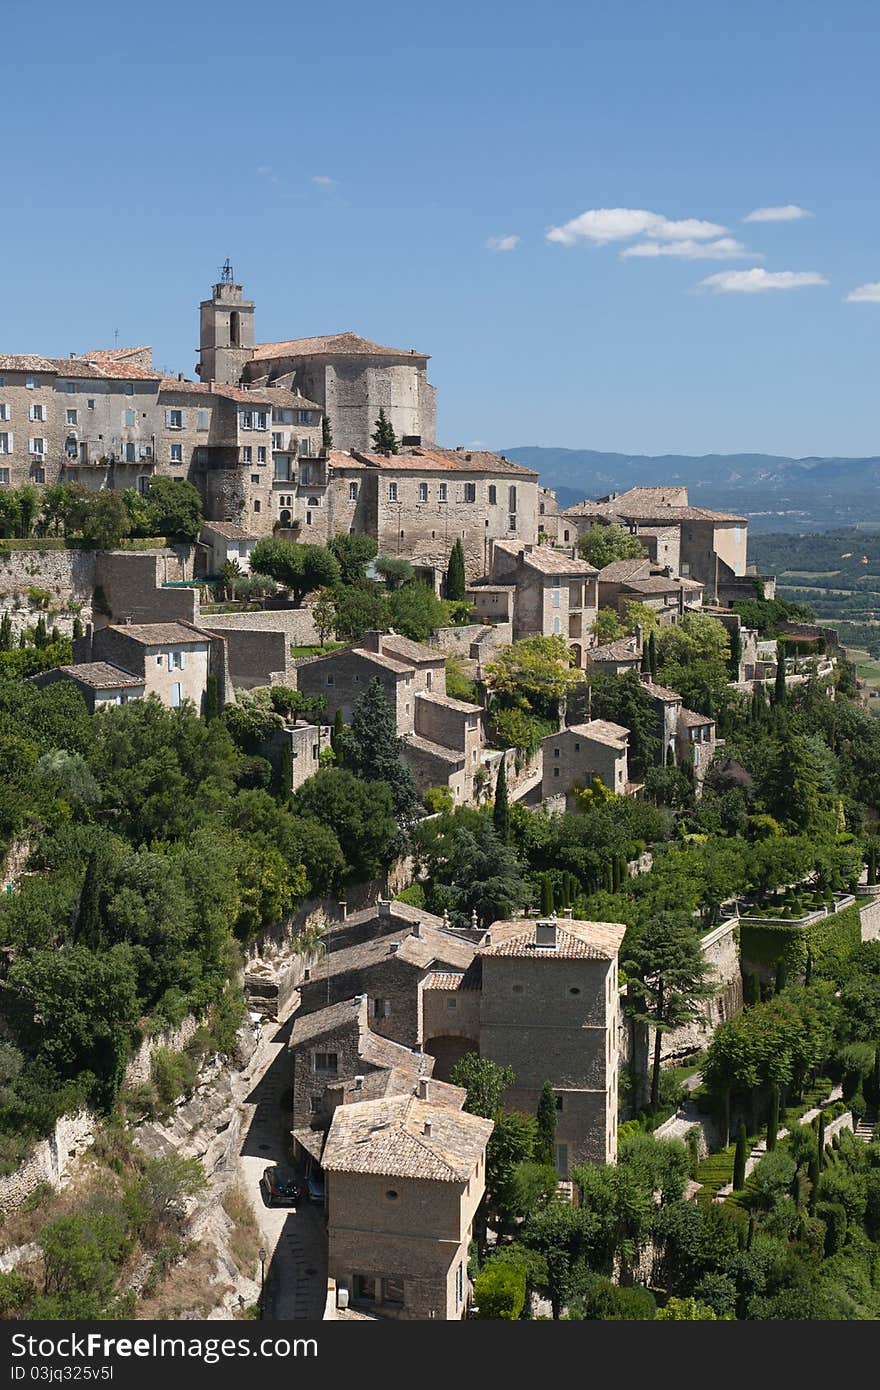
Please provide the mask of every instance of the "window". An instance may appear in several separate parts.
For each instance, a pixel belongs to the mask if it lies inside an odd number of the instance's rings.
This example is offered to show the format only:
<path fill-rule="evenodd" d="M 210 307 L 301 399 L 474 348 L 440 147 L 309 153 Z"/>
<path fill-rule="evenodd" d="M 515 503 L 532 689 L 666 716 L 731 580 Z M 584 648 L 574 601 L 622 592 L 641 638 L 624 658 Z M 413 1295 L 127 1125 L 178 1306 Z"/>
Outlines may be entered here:
<path fill-rule="evenodd" d="M 45 445 L 46 443 L 45 439 L 39 437 L 31 438 L 30 445 L 30 454 L 43 455 L 46 451 Z"/>
<path fill-rule="evenodd" d="M 272 446 L 273 450 L 279 450 L 283 448 L 283 435 L 280 433 L 272 433 Z"/>
<path fill-rule="evenodd" d="M 454 998 L 448 998 L 447 1001 L 447 1010 L 455 1010 L 457 1007 L 457 1000 Z"/>
<path fill-rule="evenodd" d="M 396 1201 L 398 1198 L 398 1194 L 397 1190 L 390 1189 L 385 1192 L 386 1200 L 392 1201 Z"/>
<path fill-rule="evenodd" d="M 419 503 L 427 503 L 428 499 L 428 485 L 424 482 L 420 482 L 418 485 L 418 499 Z"/>
<path fill-rule="evenodd" d="M 358 496 L 358 484 L 355 482 L 349 482 L 349 500 L 356 501 Z"/>
<path fill-rule="evenodd" d="M 456 1271 L 456 1311 L 461 1307 L 464 1300 L 464 1261 L 460 1261 Z"/>
<path fill-rule="evenodd" d="M 31 481 L 38 484 L 43 484 L 46 480 L 45 468 L 37 465 L 31 466 L 30 473 Z"/>
<path fill-rule="evenodd" d="M 265 430 L 269 428 L 269 414 L 265 411 L 259 411 L 254 414 L 255 428 L 261 430 Z"/>
<path fill-rule="evenodd" d="M 497 501 L 497 489 L 496 485 L 489 485 L 488 492 L 489 505 L 496 505 Z"/>
<path fill-rule="evenodd" d="M 26 389 L 34 389 L 36 385 L 35 379 L 32 377 L 27 377 L 25 383 Z"/>
<path fill-rule="evenodd" d="M 9 484 L 10 480 L 10 472 L 9 468 L 0 468 L 0 484 Z"/>
<path fill-rule="evenodd" d="M 509 486 L 508 507 L 509 512 L 514 513 L 517 511 L 517 491 L 515 486 Z"/>
<path fill-rule="evenodd" d="M 171 688 L 171 708 L 179 708 L 182 702 L 182 688 L 180 683 L 174 683 Z"/>
<path fill-rule="evenodd" d="M 124 446 L 124 453 L 125 461 L 131 463 L 136 462 L 135 445 L 133 442 L 126 442 Z"/>
<path fill-rule="evenodd" d="M 132 396 L 134 393 L 134 387 L 133 383 L 129 382 L 125 384 L 125 394 L 128 396 Z"/>
<path fill-rule="evenodd" d="M 199 410 L 197 413 L 197 429 L 201 431 L 208 430 L 210 421 L 210 412 L 206 410 Z"/>
<path fill-rule="evenodd" d="M 78 411 L 74 408 L 72 409 L 67 409 L 66 414 L 66 422 L 68 426 L 76 426 L 78 419 Z"/>
<path fill-rule="evenodd" d="M 252 459 L 252 446 L 242 446 L 242 463 L 251 463 Z"/>
<path fill-rule="evenodd" d="M 464 486 L 464 501 L 467 503 L 472 503 L 476 501 L 476 483 L 466 483 Z"/>
<path fill-rule="evenodd" d="M 511 531 L 516 531 L 517 527 L 517 518 L 515 514 L 510 514 L 508 520 L 508 529 Z"/>
<path fill-rule="evenodd" d="M 563 1097 L 561 1093 L 556 1093 L 555 1098 L 555 1102 L 556 1110 L 560 1113 L 563 1109 Z"/>
<path fill-rule="evenodd" d="M 554 756 L 555 758 L 559 758 L 560 754 L 560 749 L 559 747 L 555 747 L 553 751 L 554 752 Z"/>
<path fill-rule="evenodd" d="M 135 427 L 136 421 L 136 412 L 132 409 L 126 409 L 124 413 L 124 426 L 127 428 L 131 428 Z M 75 419 L 72 421 L 68 420 L 68 423 L 75 423 Z M 70 415 L 71 411 L 67 413 Z"/>
<path fill-rule="evenodd" d="M 312 412 L 301 410 L 298 413 L 298 423 L 307 425 L 312 423 Z"/>
<path fill-rule="evenodd" d="M 313 1071 L 316 1073 L 336 1074 L 338 1069 L 338 1057 L 336 1052 L 315 1052 L 313 1055 Z"/>
<path fill-rule="evenodd" d="M 391 1016 L 391 1000 L 383 998 L 377 998 L 369 1000 L 369 1011 L 371 1017 L 378 1018 L 387 1018 Z"/>
<path fill-rule="evenodd" d="M 31 405 L 29 414 L 29 418 L 33 421 L 43 422 L 46 419 L 44 406 L 40 403 L 36 403 Z"/>
<path fill-rule="evenodd" d="M 261 475 L 253 473 L 250 476 L 250 480 L 252 484 L 260 485 L 260 479 Z"/>
<path fill-rule="evenodd" d="M 168 653 L 168 667 L 169 671 L 177 669 L 185 670 L 185 652 L 181 651 L 172 651 Z"/>
<path fill-rule="evenodd" d="M 259 499 L 255 499 L 253 503 L 253 509 L 254 513 L 261 513 L 261 502 Z"/>
<path fill-rule="evenodd" d="M 183 459 L 182 452 L 182 445 L 178 444 L 172 444 L 170 447 L 170 459 L 172 463 L 182 463 Z"/>
<path fill-rule="evenodd" d="M 87 407 L 90 411 L 95 409 L 95 399 L 87 399 Z"/>
<path fill-rule="evenodd" d="M 390 502 L 397 502 L 398 498 L 398 486 L 396 482 L 389 483 L 388 498 Z"/>
<path fill-rule="evenodd" d="M 320 504 L 319 498 L 315 497 L 309 497 L 307 504 L 310 507 L 317 508 Z"/>
<path fill-rule="evenodd" d="M 291 471 L 289 457 L 283 456 L 276 456 L 274 460 L 274 477 L 276 481 L 290 481 Z"/>
<path fill-rule="evenodd" d="M 249 411 L 241 411 L 239 415 L 240 428 L 249 430 L 253 428 L 253 412 Z"/>
<path fill-rule="evenodd" d="M 322 1104 L 322 1097 L 319 1095 L 313 1095 L 309 1097 L 310 1113 L 313 1115 L 320 1113 Z"/>
<path fill-rule="evenodd" d="M 170 429 L 182 429 L 184 422 L 184 412 L 180 409 L 166 409 L 166 427 Z"/>
<path fill-rule="evenodd" d="M 307 527 L 312 525 L 312 512 L 307 510 L 305 518 L 306 523 Z"/>
<path fill-rule="evenodd" d="M 333 675 L 326 675 L 326 684 L 329 688 L 335 684 L 335 679 Z"/>
<path fill-rule="evenodd" d="M 439 483 L 438 498 L 439 502 L 444 503 L 447 501 L 447 483 Z"/>
<path fill-rule="evenodd" d="M 557 587 L 552 590 L 552 605 L 554 609 L 558 609 L 560 607 L 561 597 L 561 590 Z"/>
<path fill-rule="evenodd" d="M 564 541 L 568 542 L 570 538 L 570 534 L 568 530 L 564 530 Z"/>
<path fill-rule="evenodd" d="M 206 467 L 208 460 L 208 449 L 204 446 L 197 446 L 195 450 L 195 461 L 198 466 Z M 127 446 L 133 449 L 134 446 Z"/>
<path fill-rule="evenodd" d="M 561 621 L 559 617 L 554 617 L 553 622 L 553 631 L 554 635 L 559 635 L 561 632 Z"/>
<path fill-rule="evenodd" d="M 64 388 L 66 393 L 71 394 L 75 394 L 77 389 L 75 381 L 67 381 Z"/>
<path fill-rule="evenodd" d="M 404 1285 L 401 1279 L 394 1277 L 386 1277 L 382 1279 L 382 1300 L 383 1304 L 390 1304 L 403 1305 L 404 1301 Z"/>
<path fill-rule="evenodd" d="M 522 984 L 512 984 L 512 993 L 520 995 L 524 992 L 524 988 Z"/>
<path fill-rule="evenodd" d="M 556 779 L 560 776 L 560 770 L 558 767 L 554 767 L 553 774 Z"/>
<path fill-rule="evenodd" d="M 0 420 L 7 421 L 11 418 L 10 413 L 10 408 L 8 404 L 4 402 L 0 402 Z"/>
<path fill-rule="evenodd" d="M 0 433 L 0 454 L 4 455 L 12 453 L 13 448 L 13 434 L 6 432 Z"/>
<path fill-rule="evenodd" d="M 365 1302 L 375 1302 L 376 1290 L 376 1282 L 374 1277 L 361 1274 L 355 1274 L 353 1280 L 353 1296 L 356 1301 Z"/>

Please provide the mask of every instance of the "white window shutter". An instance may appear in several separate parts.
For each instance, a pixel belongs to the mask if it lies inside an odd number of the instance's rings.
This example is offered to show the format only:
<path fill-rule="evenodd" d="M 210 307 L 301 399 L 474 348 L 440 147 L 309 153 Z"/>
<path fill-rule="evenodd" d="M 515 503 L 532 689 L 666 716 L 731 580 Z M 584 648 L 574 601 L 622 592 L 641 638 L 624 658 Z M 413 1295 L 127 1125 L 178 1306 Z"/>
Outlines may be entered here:
<path fill-rule="evenodd" d="M 172 413 L 171 409 L 166 409 L 165 414 L 165 421 L 166 427 L 171 427 Z"/>
<path fill-rule="evenodd" d="M 185 428 L 187 423 L 187 413 L 185 410 L 181 410 L 180 414 L 181 424 L 181 428 Z"/>
<path fill-rule="evenodd" d="M 174 656 L 173 652 L 168 652 L 168 668 L 171 672 L 174 668 Z"/>
<path fill-rule="evenodd" d="M 186 652 L 182 651 L 180 654 L 180 669 L 182 670 L 186 668 Z"/>

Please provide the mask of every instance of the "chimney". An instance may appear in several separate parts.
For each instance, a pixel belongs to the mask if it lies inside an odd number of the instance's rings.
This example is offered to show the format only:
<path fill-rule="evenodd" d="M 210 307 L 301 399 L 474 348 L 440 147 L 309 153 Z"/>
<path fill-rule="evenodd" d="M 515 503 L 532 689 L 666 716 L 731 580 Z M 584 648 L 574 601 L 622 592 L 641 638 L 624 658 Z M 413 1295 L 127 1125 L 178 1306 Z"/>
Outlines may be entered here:
<path fill-rule="evenodd" d="M 412 924 L 412 934 L 415 938 L 420 939 L 422 935 L 421 926 L 421 921 L 419 920 Z"/>
<path fill-rule="evenodd" d="M 557 926 L 556 919 L 540 919 L 536 921 L 535 943 L 536 947 L 556 950 L 557 946 Z"/>
<path fill-rule="evenodd" d="M 364 1077 L 363 1075 L 355 1075 L 353 1079 L 354 1090 L 359 1091 L 363 1089 Z"/>
<path fill-rule="evenodd" d="M 377 904 L 378 914 L 379 918 L 387 918 L 391 916 L 391 900 L 385 900 L 380 897 Z"/>
<path fill-rule="evenodd" d="M 429 1081 L 427 1077 L 420 1077 L 418 1083 L 418 1096 L 421 1101 L 429 1101 Z"/>
<path fill-rule="evenodd" d="M 338 903 L 339 915 L 342 921 L 347 920 L 347 900 L 341 900 Z"/>
<path fill-rule="evenodd" d="M 423 1127 L 423 1132 L 425 1137 L 431 1137 L 432 1133 L 432 1121 L 429 1119 L 425 1119 Z"/>
<path fill-rule="evenodd" d="M 381 644 L 382 634 L 377 630 L 372 629 L 365 631 L 357 645 L 361 648 L 365 650 L 381 654 Z"/>
<path fill-rule="evenodd" d="M 573 914 L 573 908 L 569 907 L 564 909 L 564 917 L 568 920 L 572 920 Z"/>
<path fill-rule="evenodd" d="M 483 944 L 487 946 L 491 946 L 492 940 L 491 932 L 487 931 L 485 935 Z"/>
<path fill-rule="evenodd" d="M 389 954 L 395 954 L 399 951 L 400 947 L 400 942 L 391 942 L 389 946 Z"/>

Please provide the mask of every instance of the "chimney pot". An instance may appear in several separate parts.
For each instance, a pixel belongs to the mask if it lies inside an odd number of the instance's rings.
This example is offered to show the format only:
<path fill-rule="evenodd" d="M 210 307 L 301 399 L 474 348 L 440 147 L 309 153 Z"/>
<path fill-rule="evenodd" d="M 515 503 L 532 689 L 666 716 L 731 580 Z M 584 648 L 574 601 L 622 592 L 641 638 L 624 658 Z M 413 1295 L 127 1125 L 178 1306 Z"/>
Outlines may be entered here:
<path fill-rule="evenodd" d="M 398 952 L 400 947 L 400 942 L 391 942 L 389 948 L 389 953 L 394 954 Z"/>
<path fill-rule="evenodd" d="M 536 921 L 535 946 L 556 950 L 557 944 L 557 924 L 555 918 L 541 919 Z"/>
<path fill-rule="evenodd" d="M 354 1080 L 354 1089 L 359 1090 L 363 1089 L 364 1077 L 363 1075 L 355 1075 Z"/>
<path fill-rule="evenodd" d="M 432 1122 L 429 1118 L 424 1121 L 423 1132 L 426 1137 L 431 1137 L 432 1133 Z"/>
<path fill-rule="evenodd" d="M 413 924 L 412 931 L 412 935 L 417 938 L 420 939 L 422 935 L 421 926 L 421 921 L 417 921 Z"/>
<path fill-rule="evenodd" d="M 378 910 L 378 917 L 383 918 L 390 917 L 391 913 L 391 900 L 385 900 L 380 897 L 377 904 Z"/>
<path fill-rule="evenodd" d="M 342 920 L 347 920 L 347 901 L 341 899 L 338 904 L 339 913 Z"/>
<path fill-rule="evenodd" d="M 424 1077 L 420 1077 L 418 1084 L 418 1091 L 419 1099 L 426 1102 L 429 1098 L 429 1085 L 428 1078 Z"/>

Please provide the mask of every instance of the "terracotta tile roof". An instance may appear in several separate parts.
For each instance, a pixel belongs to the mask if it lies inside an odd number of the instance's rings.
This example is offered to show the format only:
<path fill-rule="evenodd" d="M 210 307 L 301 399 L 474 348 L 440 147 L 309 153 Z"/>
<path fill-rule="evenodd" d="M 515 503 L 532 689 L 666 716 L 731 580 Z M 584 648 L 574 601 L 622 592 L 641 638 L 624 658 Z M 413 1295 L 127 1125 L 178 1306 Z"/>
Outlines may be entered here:
<path fill-rule="evenodd" d="M 414 662 L 418 664 L 445 664 L 445 657 L 443 653 L 424 644 L 416 642 L 396 633 L 391 632 L 382 636 L 381 641 L 383 649 L 388 651 L 394 657 L 399 656 L 402 660 Z"/>
<path fill-rule="evenodd" d="M 398 349 L 380 345 L 359 335 L 353 331 L 346 331 L 339 334 L 318 336 L 256 344 L 254 349 L 253 360 L 280 357 L 292 357 L 328 354 L 407 357 L 428 361 L 428 355 L 411 350 Z"/>
<path fill-rule="evenodd" d="M 465 972 L 432 972 L 426 979 L 422 987 L 425 990 L 455 991 L 460 990 L 474 991 L 480 989 L 480 984 L 473 971 L 469 970 Z"/>
<path fill-rule="evenodd" d="M 413 669 L 412 665 L 362 647 L 356 646 L 349 649 L 351 653 L 380 666 L 397 674 L 411 674 Z M 328 655 L 327 660 L 331 660 L 344 654 L 340 652 Z"/>
<path fill-rule="evenodd" d="M 585 959 L 615 959 L 627 927 L 621 924 L 563 919 L 557 922 L 557 948 L 536 946 L 536 922 L 521 920 L 495 922 L 486 934 L 478 950 L 481 957 L 496 956 L 540 959 L 578 958 Z"/>
<path fill-rule="evenodd" d="M 403 923 L 408 922 L 413 923 L 417 921 L 439 930 L 443 928 L 443 921 L 441 917 L 404 902 L 394 900 L 387 904 L 389 912 L 387 917 L 380 916 L 378 903 L 347 914 L 346 918 L 330 927 L 328 931 L 328 940 L 332 937 L 333 928 L 341 929 L 374 921 L 379 923 L 397 919 Z"/>
<path fill-rule="evenodd" d="M 614 561 L 603 567 L 599 572 L 599 581 L 614 581 L 634 578 L 650 572 L 652 561 L 647 556 L 642 558 L 636 558 Z"/>
<path fill-rule="evenodd" d="M 580 736 L 587 740 L 593 739 L 605 744 L 621 747 L 625 746 L 630 734 L 630 729 L 612 722 L 599 719 L 595 719 L 585 723 L 571 726 L 565 731 Z M 558 735 L 552 735 L 548 738 L 560 737 Z"/>
<path fill-rule="evenodd" d="M 106 349 L 95 349 L 78 355 L 81 357 L 99 364 L 106 362 L 114 364 L 147 354 L 152 354 L 152 349 L 148 344 L 134 347 Z"/>
<path fill-rule="evenodd" d="M 689 505 L 669 505 L 638 499 L 631 502 L 626 500 L 626 495 L 621 495 L 616 498 L 597 501 L 586 499 L 567 508 L 560 514 L 564 518 L 592 517 L 618 524 L 621 519 L 654 521 L 662 525 L 673 525 L 677 522 L 689 520 L 746 523 L 746 517 Z"/>
<path fill-rule="evenodd" d="M 434 1059 L 425 1053 L 413 1050 L 389 1038 L 384 1037 L 365 1027 L 362 1033 L 359 1044 L 358 1053 L 359 1059 L 381 1069 L 394 1069 L 411 1079 L 430 1075 L 433 1069 Z"/>
<path fill-rule="evenodd" d="M 52 361 L 39 355 L 27 354 L 0 354 L 0 371 L 35 372 L 56 374 L 57 368 Z"/>
<path fill-rule="evenodd" d="M 678 717 L 680 722 L 689 727 L 693 727 L 711 725 L 715 725 L 716 721 L 712 718 L 683 707 L 679 713 Z"/>
<path fill-rule="evenodd" d="M 368 451 L 352 450 L 352 456 L 366 466 L 388 471 L 421 473 L 426 472 L 447 472 L 482 473 L 491 476 L 515 476 L 534 479 L 538 476 L 535 472 L 500 456 L 486 451 L 472 451 L 461 449 L 446 449 L 439 446 L 414 446 L 404 448 L 396 455 L 386 455 Z"/>
<path fill-rule="evenodd" d="M 679 693 L 672 691 L 653 682 L 646 680 L 642 680 L 641 684 L 644 689 L 655 698 L 667 702 L 671 701 L 682 702 L 682 697 Z"/>
<path fill-rule="evenodd" d="M 678 591 L 681 587 L 681 581 L 674 577 L 652 575 L 642 578 L 634 578 L 623 582 L 623 588 L 628 591 L 639 593 L 652 594 L 673 593 Z"/>
<path fill-rule="evenodd" d="M 323 1151 L 323 1166 L 327 1172 L 352 1172 L 460 1183 L 466 1182 L 476 1167 L 494 1127 L 492 1122 L 448 1106 L 410 1096 L 341 1106 L 335 1110 Z"/>
<path fill-rule="evenodd" d="M 597 662 L 608 661 L 640 660 L 641 652 L 636 636 L 620 639 L 616 641 L 587 649 L 585 654 L 588 660 Z"/>
<path fill-rule="evenodd" d="M 146 646 L 169 645 L 204 642 L 210 639 L 211 634 L 193 625 L 181 622 L 145 624 L 110 624 L 109 630 L 123 634 L 137 642 Z"/>
<path fill-rule="evenodd" d="M 239 540 L 254 540 L 259 539 L 236 523 L 205 521 L 203 525 L 203 531 L 210 531 L 226 539 Z"/>
<path fill-rule="evenodd" d="M 325 1134 L 320 1130 L 313 1130 L 306 1128 L 298 1128 L 291 1131 L 293 1138 L 320 1164 L 325 1139 Z"/>
<path fill-rule="evenodd" d="M 584 560 L 574 559 L 546 546 L 536 546 L 529 551 L 521 542 L 511 541 L 496 541 L 493 549 L 519 558 L 524 565 L 544 574 L 579 577 L 595 577 L 598 573 L 596 568 Z"/>
<path fill-rule="evenodd" d="M 330 951 L 315 968 L 312 982 L 352 971 L 359 971 L 396 960 L 425 969 L 435 961 L 451 967 L 465 969 L 473 959 L 474 949 L 472 944 L 427 923 L 425 914 L 419 914 L 421 937 L 413 936 L 413 923 L 407 923 L 393 931 L 360 943 Z M 391 945 L 396 944 L 397 949 L 392 952 Z"/>
<path fill-rule="evenodd" d="M 152 368 L 146 368 L 122 358 L 114 358 L 112 354 L 100 353 L 94 355 L 84 354 L 74 358 L 54 359 L 56 367 L 60 375 L 73 378 L 82 377 L 99 377 L 103 379 L 130 379 L 154 381 L 161 380 L 162 372 Z"/>
<path fill-rule="evenodd" d="M 466 760 L 464 751 L 456 751 L 427 739 L 417 734 L 413 733 L 404 736 L 404 744 L 424 754 L 429 755 L 453 768 L 458 768 L 464 765 Z"/>
<path fill-rule="evenodd" d="M 433 692 L 419 691 L 417 695 L 417 699 L 462 713 L 483 713 L 482 706 L 468 702 L 461 701 L 452 697 Z"/>
<path fill-rule="evenodd" d="M 83 684 L 95 689 L 115 689 L 144 687 L 144 678 L 136 676 L 108 662 L 98 661 L 78 663 L 63 666 L 57 669 Z"/>

